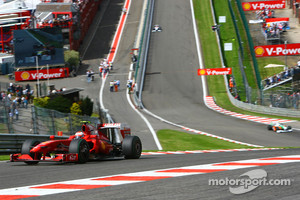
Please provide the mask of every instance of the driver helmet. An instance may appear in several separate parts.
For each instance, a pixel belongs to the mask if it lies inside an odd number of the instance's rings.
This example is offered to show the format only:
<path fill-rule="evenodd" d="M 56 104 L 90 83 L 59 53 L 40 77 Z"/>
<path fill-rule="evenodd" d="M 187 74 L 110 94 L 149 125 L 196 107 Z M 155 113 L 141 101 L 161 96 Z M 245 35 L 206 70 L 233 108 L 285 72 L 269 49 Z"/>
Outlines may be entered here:
<path fill-rule="evenodd" d="M 75 133 L 76 138 L 82 138 L 84 135 L 84 133 L 80 131 L 79 131 Z"/>
<path fill-rule="evenodd" d="M 279 126 L 281 124 L 279 122 L 275 122 L 275 126 Z"/>

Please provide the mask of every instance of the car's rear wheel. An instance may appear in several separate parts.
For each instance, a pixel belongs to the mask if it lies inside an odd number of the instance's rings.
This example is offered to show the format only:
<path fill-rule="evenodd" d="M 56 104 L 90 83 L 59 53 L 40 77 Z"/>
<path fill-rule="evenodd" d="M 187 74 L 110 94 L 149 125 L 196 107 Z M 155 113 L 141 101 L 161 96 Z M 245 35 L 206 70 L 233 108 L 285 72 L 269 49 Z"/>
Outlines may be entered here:
<path fill-rule="evenodd" d="M 77 153 L 78 155 L 78 163 L 84 163 L 88 161 L 89 159 L 89 146 L 85 139 L 75 139 L 71 141 L 69 148 L 69 153 Z"/>
<path fill-rule="evenodd" d="M 31 153 L 30 150 L 39 144 L 40 144 L 40 141 L 32 139 L 28 139 L 27 141 L 26 139 L 22 146 L 21 153 L 22 154 L 27 154 L 33 159 L 35 159 L 40 160 L 41 156 L 41 154 L 37 153 Z M 38 161 L 25 161 L 25 163 L 29 165 L 37 164 L 40 162 Z M 36 154 L 38 155 L 35 155 Z"/>
<path fill-rule="evenodd" d="M 140 138 L 137 136 L 126 136 L 123 141 L 122 144 L 122 150 L 124 155 L 126 159 L 137 159 L 141 156 L 142 148 L 142 144 Z"/>
<path fill-rule="evenodd" d="M 268 130 L 272 130 L 272 125 L 268 125 L 267 128 Z"/>

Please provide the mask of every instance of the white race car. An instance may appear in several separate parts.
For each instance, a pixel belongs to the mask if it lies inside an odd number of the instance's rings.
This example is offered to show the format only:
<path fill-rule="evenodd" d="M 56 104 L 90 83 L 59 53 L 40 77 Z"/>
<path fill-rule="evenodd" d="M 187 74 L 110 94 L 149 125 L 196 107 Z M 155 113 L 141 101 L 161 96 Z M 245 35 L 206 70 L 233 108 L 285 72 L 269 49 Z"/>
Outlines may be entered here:
<path fill-rule="evenodd" d="M 161 29 L 160 25 L 156 24 L 156 26 L 155 24 L 152 30 L 152 32 L 161 32 L 162 31 L 162 27 Z"/>
<path fill-rule="evenodd" d="M 278 122 L 274 122 L 276 123 L 271 123 L 271 124 L 267 126 L 268 130 L 272 130 L 277 133 L 281 133 L 292 132 L 293 130 L 291 126 L 287 126 L 282 124 Z"/>

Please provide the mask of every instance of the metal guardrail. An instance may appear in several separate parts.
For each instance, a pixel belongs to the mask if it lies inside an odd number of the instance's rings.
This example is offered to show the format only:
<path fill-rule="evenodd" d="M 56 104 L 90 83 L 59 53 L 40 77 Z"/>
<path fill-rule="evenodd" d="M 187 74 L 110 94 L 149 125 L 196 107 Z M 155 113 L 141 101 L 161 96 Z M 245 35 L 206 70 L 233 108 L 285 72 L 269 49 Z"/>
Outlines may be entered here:
<path fill-rule="evenodd" d="M 134 92 L 134 97 L 135 103 L 138 107 L 142 107 L 141 95 L 143 87 L 144 81 L 145 72 L 146 68 L 147 60 L 148 49 L 149 45 L 151 28 L 152 22 L 152 18 L 154 6 L 154 0 L 149 0 L 146 2 L 146 8 L 143 14 L 143 18 L 144 20 L 140 23 L 144 24 L 142 26 L 142 33 L 139 39 L 138 37 L 136 43 L 139 43 L 139 51 L 138 60 L 136 64 L 135 76 L 136 82 L 136 88 Z"/>
<path fill-rule="evenodd" d="M 20 153 L 21 151 L 22 146 L 23 142 L 27 139 L 36 139 L 40 141 L 46 141 L 50 139 L 49 136 L 50 135 L 45 135 L 19 134 L 0 134 L 0 153 L 1 155 L 5 155 L 13 153 Z M 55 136 L 55 139 L 64 139 L 68 138 L 68 136 Z"/>

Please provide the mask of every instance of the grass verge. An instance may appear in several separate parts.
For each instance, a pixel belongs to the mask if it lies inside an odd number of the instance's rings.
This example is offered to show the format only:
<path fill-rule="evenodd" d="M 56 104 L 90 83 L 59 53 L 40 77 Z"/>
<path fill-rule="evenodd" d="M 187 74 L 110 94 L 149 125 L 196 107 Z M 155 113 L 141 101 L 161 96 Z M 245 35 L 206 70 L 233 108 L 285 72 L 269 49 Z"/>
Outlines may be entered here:
<path fill-rule="evenodd" d="M 214 138 L 203 135 L 195 134 L 191 134 L 174 130 L 165 129 L 157 131 L 157 135 L 162 146 L 164 150 L 165 151 L 186 150 L 202 150 L 223 149 L 235 149 L 254 148 L 244 145 L 237 144 Z"/>
<path fill-rule="evenodd" d="M 0 161 L 10 160 L 8 159 L 10 159 L 10 156 L 8 155 L 0 155 Z"/>

